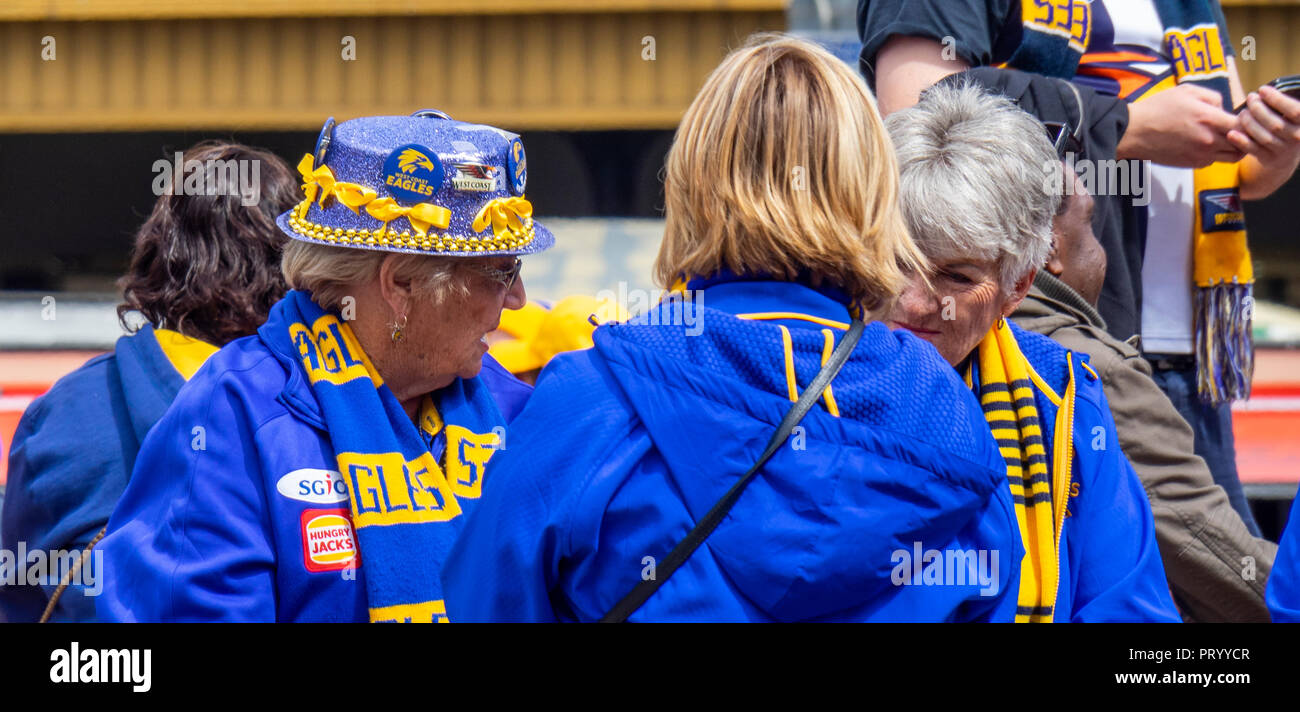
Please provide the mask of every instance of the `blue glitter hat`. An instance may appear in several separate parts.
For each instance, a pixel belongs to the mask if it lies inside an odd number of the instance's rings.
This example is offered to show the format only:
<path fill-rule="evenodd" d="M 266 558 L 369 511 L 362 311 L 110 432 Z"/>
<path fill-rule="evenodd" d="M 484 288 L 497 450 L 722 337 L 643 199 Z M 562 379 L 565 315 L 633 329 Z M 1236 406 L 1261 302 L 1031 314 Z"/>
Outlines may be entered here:
<path fill-rule="evenodd" d="M 326 122 L 313 153 L 304 156 L 298 167 L 304 181 L 305 201 L 278 217 L 277 224 L 289 237 L 302 241 L 364 249 L 455 256 L 491 256 L 532 254 L 553 246 L 554 236 L 532 218 L 532 205 L 523 197 L 527 176 L 525 154 L 519 136 L 494 127 L 452 120 L 439 111 L 425 110 L 408 117 L 384 116 L 358 118 L 335 125 L 332 118 Z"/>

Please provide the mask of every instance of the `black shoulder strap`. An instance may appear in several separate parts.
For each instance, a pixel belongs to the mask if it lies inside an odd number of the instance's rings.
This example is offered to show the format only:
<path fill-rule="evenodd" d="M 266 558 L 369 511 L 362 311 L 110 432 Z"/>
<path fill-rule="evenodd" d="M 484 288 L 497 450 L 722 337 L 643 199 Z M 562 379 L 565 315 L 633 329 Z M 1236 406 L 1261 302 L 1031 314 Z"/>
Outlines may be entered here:
<path fill-rule="evenodd" d="M 602 618 L 600 622 L 624 622 L 634 612 L 684 563 L 712 532 L 731 509 L 748 484 L 790 435 L 793 429 L 821 397 L 823 392 L 846 362 L 861 336 L 865 324 L 855 318 L 847 332 L 826 363 L 785 416 L 762 454 L 754 464 L 724 495 L 696 525 L 671 551 L 660 565 L 656 566 L 656 575 L 653 579 L 643 580 Z"/>

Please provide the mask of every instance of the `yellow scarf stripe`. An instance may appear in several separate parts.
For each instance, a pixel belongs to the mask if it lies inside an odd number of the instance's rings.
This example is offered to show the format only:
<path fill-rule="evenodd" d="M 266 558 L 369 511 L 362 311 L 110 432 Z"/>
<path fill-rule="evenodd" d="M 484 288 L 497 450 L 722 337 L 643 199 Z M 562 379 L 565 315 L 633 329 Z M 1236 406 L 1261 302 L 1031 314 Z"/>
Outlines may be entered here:
<path fill-rule="evenodd" d="M 1005 321 L 999 321 L 978 346 L 980 382 L 978 393 L 991 432 L 1006 462 L 1007 477 L 1025 552 L 1022 562 L 1016 622 L 1051 622 L 1059 577 L 1057 553 L 1059 538 L 1053 515 L 1052 488 L 1048 459 L 1028 364 Z"/>
<path fill-rule="evenodd" d="M 437 600 L 413 604 L 405 604 L 369 609 L 371 623 L 383 622 L 444 623 L 450 622 L 447 617 L 445 604 L 443 600 Z"/>

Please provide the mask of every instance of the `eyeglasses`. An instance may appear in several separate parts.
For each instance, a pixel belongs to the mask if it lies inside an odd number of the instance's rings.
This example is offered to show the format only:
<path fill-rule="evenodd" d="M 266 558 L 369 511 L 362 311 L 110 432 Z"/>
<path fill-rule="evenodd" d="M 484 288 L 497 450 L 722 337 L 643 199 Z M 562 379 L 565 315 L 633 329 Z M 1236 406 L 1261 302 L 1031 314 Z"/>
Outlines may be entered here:
<path fill-rule="evenodd" d="M 1048 138 L 1059 156 L 1063 161 L 1068 153 L 1080 154 L 1082 145 L 1076 136 L 1074 130 L 1068 123 L 1056 122 L 1044 122 Z"/>
<path fill-rule="evenodd" d="M 511 289 L 518 278 L 522 268 L 522 260 L 516 257 L 510 268 L 504 269 L 483 265 L 472 265 L 472 268 L 490 279 L 501 283 L 508 292 Z"/>

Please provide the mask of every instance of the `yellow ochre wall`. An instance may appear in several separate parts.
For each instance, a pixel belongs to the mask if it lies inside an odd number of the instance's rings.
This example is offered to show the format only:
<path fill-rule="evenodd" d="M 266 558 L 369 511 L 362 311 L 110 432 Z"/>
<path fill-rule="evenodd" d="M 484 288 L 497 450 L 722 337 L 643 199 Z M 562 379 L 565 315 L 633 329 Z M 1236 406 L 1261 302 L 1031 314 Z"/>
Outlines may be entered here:
<path fill-rule="evenodd" d="M 336 1 L 2 0 L 0 4 L 0 132 L 39 132 L 183 129 L 315 129 L 330 114 L 340 120 L 360 115 L 440 108 L 456 118 L 522 129 L 672 128 L 719 58 L 754 31 L 784 29 L 783 0 L 406 0 Z M 355 61 L 342 60 L 343 37 L 355 37 Z M 54 37 L 55 60 L 42 60 L 42 40 Z M 643 60 L 646 36 L 654 38 L 654 61 Z"/>

